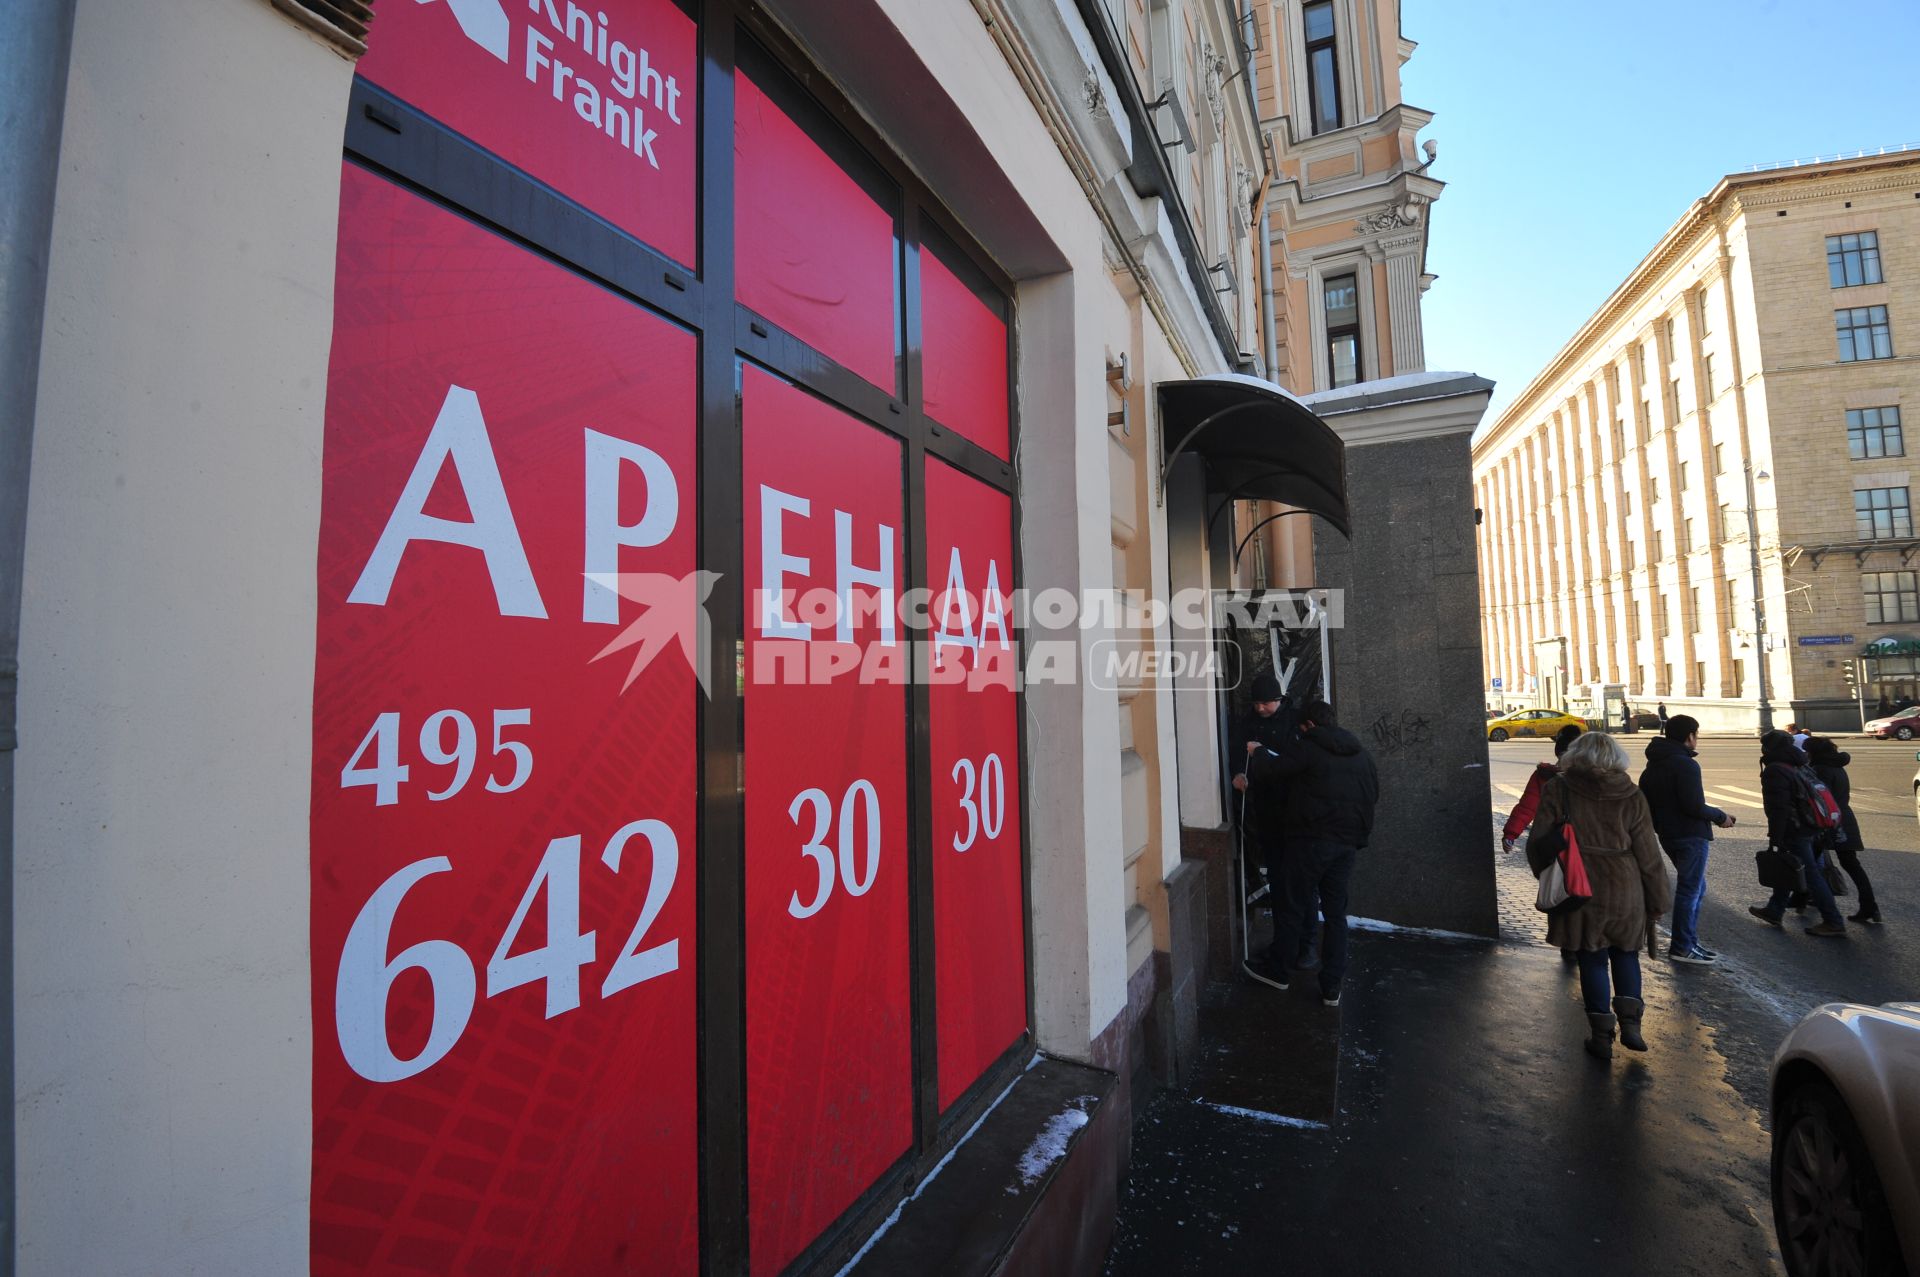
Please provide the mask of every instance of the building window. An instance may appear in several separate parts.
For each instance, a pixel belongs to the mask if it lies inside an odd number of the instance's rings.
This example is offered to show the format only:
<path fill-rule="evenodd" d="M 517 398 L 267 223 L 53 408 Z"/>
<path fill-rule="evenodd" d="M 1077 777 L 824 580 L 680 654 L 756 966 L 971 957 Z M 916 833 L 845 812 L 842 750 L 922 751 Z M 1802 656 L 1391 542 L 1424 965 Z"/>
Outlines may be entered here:
<path fill-rule="evenodd" d="M 1916 588 L 1916 573 L 1912 571 L 1864 572 L 1861 577 L 1867 624 L 1920 621 L 1920 588 Z"/>
<path fill-rule="evenodd" d="M 1700 547 L 1700 543 L 1697 537 L 1696 521 L 1692 518 L 1684 520 L 1684 537 L 1683 550 L 1690 552 Z"/>
<path fill-rule="evenodd" d="M 1323 284 L 1323 300 L 1326 328 L 1330 386 L 1336 389 L 1360 381 L 1361 355 L 1357 278 L 1354 272 L 1326 279 Z"/>
<path fill-rule="evenodd" d="M 1304 17 L 1312 132 L 1318 134 L 1340 128 L 1342 121 L 1334 15 L 1331 0 L 1305 5 Z"/>
<path fill-rule="evenodd" d="M 1724 444 L 1716 443 L 1712 447 L 1715 475 L 1725 475 L 1727 471 Z"/>
<path fill-rule="evenodd" d="M 1826 237 L 1826 245 L 1831 287 L 1837 288 L 1879 283 L 1883 280 L 1876 231 Z"/>
<path fill-rule="evenodd" d="M 1677 350 L 1676 337 L 1676 320 L 1670 316 L 1663 320 L 1663 333 L 1668 359 L 1672 360 L 1676 355 Z"/>
<path fill-rule="evenodd" d="M 1714 356 L 1710 353 L 1703 356 L 1703 377 L 1705 393 L 1709 398 L 1713 395 L 1716 384 L 1714 376 Z"/>
<path fill-rule="evenodd" d="M 1697 631 L 1700 627 L 1699 621 L 1701 613 L 1701 587 L 1695 586 L 1690 588 L 1690 604 L 1693 621 L 1693 628 Z"/>
<path fill-rule="evenodd" d="M 1682 491 L 1688 490 L 1691 486 L 1691 462 L 1682 462 L 1680 466 L 1679 486 Z"/>
<path fill-rule="evenodd" d="M 1694 667 L 1694 685 L 1692 695 L 1705 695 L 1707 677 L 1705 661 L 1696 661 Z"/>
<path fill-rule="evenodd" d="M 1849 456 L 1855 460 L 1904 456 L 1904 447 L 1899 408 L 1895 406 L 1846 410 Z"/>
<path fill-rule="evenodd" d="M 1629 540 L 1625 543 L 1625 567 L 1629 570 L 1637 569 L 1637 547 L 1633 541 Z"/>
<path fill-rule="evenodd" d="M 1681 379 L 1673 378 L 1668 385 L 1668 420 L 1677 422 L 1681 414 Z"/>
<path fill-rule="evenodd" d="M 1850 362 L 1892 358 L 1887 306 L 1882 305 L 1836 310 L 1835 315 L 1840 362 Z"/>
<path fill-rule="evenodd" d="M 1656 528 L 1652 533 L 1652 537 L 1650 557 L 1650 562 L 1658 563 L 1664 560 L 1664 534 L 1662 530 Z M 1663 624 L 1661 632 L 1663 636 L 1666 632 Z"/>
<path fill-rule="evenodd" d="M 1656 503 L 1660 501 L 1660 482 L 1657 476 L 1649 476 L 1650 500 Z"/>
<path fill-rule="evenodd" d="M 1675 695 L 1673 677 L 1673 667 L 1671 663 L 1662 663 L 1662 674 L 1661 695 Z"/>
<path fill-rule="evenodd" d="M 1899 538 L 1911 538 L 1913 533 L 1909 502 L 1909 490 L 1905 487 L 1855 489 L 1854 496 L 1857 535 L 1860 540 Z"/>
<path fill-rule="evenodd" d="M 1624 455 L 1625 449 L 1625 429 L 1622 422 L 1616 419 L 1613 423 L 1614 454 L 1616 458 Z"/>
<path fill-rule="evenodd" d="M 1703 288 L 1698 295 L 1699 331 L 1702 338 L 1710 334 L 1709 293 Z"/>

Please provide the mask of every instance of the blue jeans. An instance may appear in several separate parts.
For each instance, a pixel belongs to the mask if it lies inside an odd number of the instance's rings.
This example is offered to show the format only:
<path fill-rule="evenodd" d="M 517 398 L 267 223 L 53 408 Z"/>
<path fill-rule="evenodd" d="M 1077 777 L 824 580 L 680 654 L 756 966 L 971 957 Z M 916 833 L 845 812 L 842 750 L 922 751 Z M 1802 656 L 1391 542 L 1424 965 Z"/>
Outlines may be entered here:
<path fill-rule="evenodd" d="M 1782 849 L 1790 851 L 1802 865 L 1808 891 L 1825 922 L 1832 926 L 1843 926 L 1844 923 L 1809 836 L 1799 836 L 1787 841 Z M 1777 919 L 1784 914 L 1793 892 L 1785 887 L 1774 891 L 1765 907 L 1768 914 Z"/>
<path fill-rule="evenodd" d="M 1324 919 L 1319 977 L 1322 994 L 1328 997 L 1338 995 L 1348 963 L 1349 939 L 1347 915 L 1349 884 L 1356 857 L 1356 848 L 1322 840 L 1299 840 L 1288 843 L 1282 862 L 1271 958 L 1280 970 L 1293 970 L 1304 951 L 1302 937 L 1316 891 Z"/>
<path fill-rule="evenodd" d="M 1677 877 L 1674 895 L 1670 951 L 1686 952 L 1698 946 L 1697 921 L 1705 890 L 1705 873 L 1711 845 L 1707 838 L 1676 838 L 1663 841 L 1663 848 L 1676 867 Z"/>
<path fill-rule="evenodd" d="M 1583 1002 L 1588 1013 L 1610 1014 L 1609 966 L 1611 966 L 1614 989 L 1619 997 L 1639 999 L 1643 993 L 1638 949 L 1624 950 L 1616 947 L 1604 950 L 1580 951 L 1577 955 Z"/>

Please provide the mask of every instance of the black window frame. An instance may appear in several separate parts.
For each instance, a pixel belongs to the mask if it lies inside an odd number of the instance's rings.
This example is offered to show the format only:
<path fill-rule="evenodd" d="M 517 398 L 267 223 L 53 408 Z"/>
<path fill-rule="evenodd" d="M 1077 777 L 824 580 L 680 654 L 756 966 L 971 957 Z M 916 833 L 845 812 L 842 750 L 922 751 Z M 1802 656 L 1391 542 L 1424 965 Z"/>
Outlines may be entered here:
<path fill-rule="evenodd" d="M 1366 380 L 1364 361 L 1365 345 L 1362 334 L 1362 313 L 1360 289 L 1361 273 L 1357 265 L 1340 273 L 1321 277 L 1320 300 L 1321 318 L 1326 329 L 1325 344 L 1328 389 L 1336 389 Z M 1343 280 L 1348 280 L 1353 291 L 1353 321 L 1336 326 L 1330 322 L 1327 296 L 1332 286 Z M 1335 342 L 1350 337 L 1353 343 L 1353 378 L 1348 381 L 1339 381 L 1334 356 Z"/>
<path fill-rule="evenodd" d="M 1846 409 L 1848 451 L 1850 460 L 1875 460 L 1888 457 L 1904 457 L 1904 433 L 1898 405 Z M 1873 419 L 1868 421 L 1868 414 L 1873 414 Z"/>
<path fill-rule="evenodd" d="M 1864 624 L 1899 624 L 1920 621 L 1920 573 L 1910 570 L 1861 572 Z M 1893 599 L 1895 615 L 1887 615 L 1886 602 Z"/>
<path fill-rule="evenodd" d="M 1839 363 L 1867 362 L 1893 358 L 1888 308 L 1884 303 L 1859 307 L 1839 308 L 1834 311 Z M 1863 341 L 1867 343 L 1868 353 L 1863 356 L 1859 352 Z"/>
<path fill-rule="evenodd" d="M 1830 288 L 1835 289 L 1866 286 L 1885 282 L 1882 262 L 1877 241 L 1877 229 L 1829 236 L 1825 238 Z"/>
<path fill-rule="evenodd" d="M 813 68 L 801 48 L 752 0 L 674 0 L 698 25 L 697 265 L 682 264 L 482 148 L 393 94 L 357 76 L 350 87 L 343 161 L 370 171 L 694 333 L 699 341 L 696 468 L 688 486 L 696 501 L 698 566 L 744 580 L 740 378 L 749 366 L 766 370 L 901 443 L 905 468 L 903 593 L 927 587 L 926 474 L 942 462 L 1010 498 L 1013 591 L 1024 582 L 1021 490 L 1013 463 L 1020 445 L 1015 283 L 883 136 Z M 895 201 L 896 385 L 879 387 L 738 302 L 734 274 L 734 79 L 749 65 L 759 86 L 871 193 L 876 178 Z M 744 797 L 737 784 L 743 767 L 744 701 L 734 678 L 719 677 L 696 711 L 698 790 L 695 847 L 700 1268 L 715 1275 L 748 1272 Z M 1024 689 L 1016 688 L 1026 1031 L 944 1111 L 939 1108 L 934 929 L 930 697 L 924 678 L 908 688 L 906 719 L 913 1133 L 911 1147 L 788 1265 L 788 1272 L 837 1271 L 909 1190 L 932 1173 L 1025 1065 L 1033 1050 L 1035 1011 L 1030 747 Z M 1004 460 L 927 416 L 923 406 L 921 250 L 935 255 L 1007 323 L 1008 459 Z M 720 588 L 707 600 L 709 669 L 731 670 L 746 631 L 742 591 Z M 1010 640 L 1024 653 L 1029 637 L 1015 619 Z"/>
<path fill-rule="evenodd" d="M 1305 56 L 1305 72 L 1309 101 L 1309 135 L 1316 136 L 1344 127 L 1344 106 L 1340 83 L 1340 63 L 1338 49 L 1337 14 L 1332 0 L 1312 0 L 1302 6 L 1302 28 Z M 1328 83 L 1332 90 L 1331 115 L 1327 113 L 1320 89 L 1320 78 L 1316 71 L 1316 62 L 1323 53 L 1326 59 Z M 1320 38 L 1308 35 L 1314 10 L 1325 10 L 1328 33 Z"/>
<path fill-rule="evenodd" d="M 1855 530 L 1857 540 L 1913 540 L 1913 525 L 1910 494 L 1908 486 L 1854 488 Z"/>

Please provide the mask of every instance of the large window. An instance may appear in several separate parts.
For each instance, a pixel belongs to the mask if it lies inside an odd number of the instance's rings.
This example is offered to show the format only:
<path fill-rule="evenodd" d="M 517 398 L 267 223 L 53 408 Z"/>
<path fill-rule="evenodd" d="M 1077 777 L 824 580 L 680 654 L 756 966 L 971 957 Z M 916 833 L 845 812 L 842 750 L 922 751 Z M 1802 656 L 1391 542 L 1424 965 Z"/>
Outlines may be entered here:
<path fill-rule="evenodd" d="M 1356 273 L 1348 273 L 1326 279 L 1323 285 L 1323 303 L 1326 327 L 1329 386 L 1335 388 L 1352 384 L 1360 380 L 1362 356 L 1357 281 Z"/>
<path fill-rule="evenodd" d="M 1337 129 L 1343 125 L 1335 28 L 1334 5 L 1328 0 L 1304 6 L 1304 20 L 1312 133 L 1317 134 Z"/>
<path fill-rule="evenodd" d="M 1904 446 L 1900 412 L 1897 406 L 1851 409 L 1846 412 L 1849 454 L 1855 460 L 1904 456 Z"/>
<path fill-rule="evenodd" d="M 1920 587 L 1916 587 L 1916 573 L 1912 571 L 1865 572 L 1861 576 L 1866 622 L 1870 624 L 1920 621 Z"/>
<path fill-rule="evenodd" d="M 946 219 L 937 197 L 844 104 L 815 97 L 771 50 L 787 46 L 744 0 L 603 0 L 590 8 L 508 3 L 498 33 L 441 4 L 384 5 L 347 114 L 317 550 L 311 834 L 312 1164 L 308 1269 L 318 1277 L 392 1271 L 771 1274 L 836 1268 L 910 1183 L 923 1182 L 1030 1054 L 1015 561 L 1010 281 Z M 897 602 L 925 592 L 926 634 Z"/>
<path fill-rule="evenodd" d="M 1862 539 L 1912 538 L 1913 531 L 1909 502 L 1909 490 L 1905 487 L 1855 489 L 1854 496 L 1857 536 Z"/>
<path fill-rule="evenodd" d="M 1840 309 L 1835 312 L 1836 328 L 1840 362 L 1850 362 L 1892 358 L 1888 309 L 1883 305 Z"/>
<path fill-rule="evenodd" d="M 1876 231 L 1826 237 L 1826 245 L 1831 287 L 1838 288 L 1880 283 L 1883 279 Z"/>

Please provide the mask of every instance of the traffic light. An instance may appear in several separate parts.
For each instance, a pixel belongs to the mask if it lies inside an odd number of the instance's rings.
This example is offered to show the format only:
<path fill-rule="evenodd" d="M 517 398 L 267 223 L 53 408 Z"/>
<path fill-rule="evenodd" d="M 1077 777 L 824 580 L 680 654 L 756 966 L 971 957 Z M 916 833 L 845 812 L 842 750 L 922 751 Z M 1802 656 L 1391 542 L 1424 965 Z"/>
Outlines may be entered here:
<path fill-rule="evenodd" d="M 1844 664 L 1844 676 L 1850 691 L 1855 689 L 1858 681 L 1857 668 L 1857 662 L 1849 658 Z"/>

